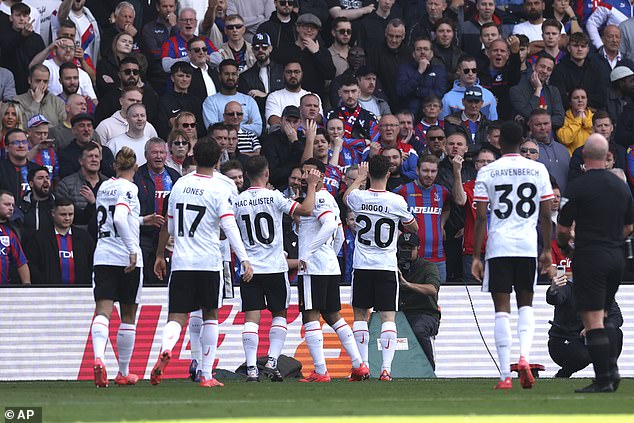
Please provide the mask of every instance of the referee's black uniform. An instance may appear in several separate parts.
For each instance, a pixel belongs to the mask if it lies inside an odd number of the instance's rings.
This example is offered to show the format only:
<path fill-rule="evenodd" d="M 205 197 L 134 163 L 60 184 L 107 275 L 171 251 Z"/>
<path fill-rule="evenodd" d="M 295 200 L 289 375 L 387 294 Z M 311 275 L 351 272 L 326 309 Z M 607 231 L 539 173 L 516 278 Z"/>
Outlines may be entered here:
<path fill-rule="evenodd" d="M 559 216 L 559 224 L 568 228 L 575 222 L 575 248 L 572 264 L 574 279 L 573 291 L 578 312 L 589 311 L 608 310 L 613 301 L 621 279 L 625 261 L 624 238 L 624 226 L 633 223 L 633 203 L 630 191 L 625 183 L 609 171 L 602 169 L 593 169 L 571 182 L 561 200 L 562 207 Z M 611 328 L 590 330 L 586 334 L 586 341 L 594 367 L 597 384 L 603 386 L 613 385 L 614 391 L 618 386 L 617 352 L 609 346 L 616 335 Z"/>

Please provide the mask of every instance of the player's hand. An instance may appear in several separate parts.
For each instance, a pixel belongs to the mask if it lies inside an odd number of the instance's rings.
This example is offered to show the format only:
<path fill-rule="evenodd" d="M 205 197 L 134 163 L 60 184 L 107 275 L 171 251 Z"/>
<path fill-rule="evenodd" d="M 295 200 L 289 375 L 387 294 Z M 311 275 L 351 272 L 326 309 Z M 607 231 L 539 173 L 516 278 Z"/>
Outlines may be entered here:
<path fill-rule="evenodd" d="M 166 263 L 165 258 L 161 256 L 157 256 L 153 267 L 153 271 L 156 277 L 161 280 L 165 280 L 164 279 L 166 275 Z"/>
<path fill-rule="evenodd" d="M 363 162 L 359 164 L 358 171 L 358 178 L 360 178 L 360 181 L 365 181 L 367 178 L 368 174 L 369 166 L 368 162 Z"/>
<path fill-rule="evenodd" d="M 547 274 L 550 279 L 553 279 L 556 275 L 556 269 L 552 265 L 552 256 L 551 252 L 542 252 L 539 257 L 539 261 L 540 271 L 541 274 Z"/>
<path fill-rule="evenodd" d="M 321 173 L 316 169 L 311 169 L 308 171 L 307 178 L 307 184 L 317 186 L 318 183 L 321 179 Z"/>
<path fill-rule="evenodd" d="M 484 274 L 484 270 L 483 265 L 480 259 L 476 257 L 474 257 L 472 261 L 471 272 L 475 279 L 482 283 Z"/>
<path fill-rule="evenodd" d="M 455 172 L 459 172 L 461 171 L 464 160 L 465 159 L 461 156 L 457 154 L 451 160 L 452 167 Z"/>
<path fill-rule="evenodd" d="M 133 253 L 129 255 L 129 265 L 124 268 L 124 273 L 126 273 L 126 274 L 131 272 L 136 268 L 137 258 L 137 254 L 135 253 Z"/>
<path fill-rule="evenodd" d="M 144 216 L 143 219 L 143 224 L 146 226 L 153 226 L 159 228 L 163 226 L 165 222 L 165 218 L 162 215 L 154 213 L 154 214 Z"/>
<path fill-rule="evenodd" d="M 249 261 L 244 260 L 241 264 L 242 268 L 242 280 L 247 283 L 252 279 L 253 275 L 253 270 L 249 262 Z"/>

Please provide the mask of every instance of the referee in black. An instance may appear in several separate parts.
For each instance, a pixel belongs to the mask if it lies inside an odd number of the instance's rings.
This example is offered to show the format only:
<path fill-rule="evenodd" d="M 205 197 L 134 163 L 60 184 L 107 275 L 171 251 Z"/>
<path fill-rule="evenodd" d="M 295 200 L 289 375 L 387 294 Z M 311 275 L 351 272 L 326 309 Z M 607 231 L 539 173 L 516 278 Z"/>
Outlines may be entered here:
<path fill-rule="evenodd" d="M 621 279 L 625 263 L 625 237 L 632 233 L 633 213 L 632 196 L 626 184 L 604 167 L 608 151 L 608 141 L 600 134 L 592 134 L 582 150 L 586 173 L 571 182 L 562 197 L 557 230 L 557 243 L 562 250 L 570 249 L 571 227 L 575 223 L 574 253 L 572 263 L 574 279 L 573 291 L 578 312 L 581 316 L 586 334 L 586 342 L 595 372 L 593 383 L 575 392 L 584 393 L 613 392 L 617 390 L 620 379 L 617 364 L 616 334 L 614 329 L 604 327 L 605 312 L 613 302 Z"/>

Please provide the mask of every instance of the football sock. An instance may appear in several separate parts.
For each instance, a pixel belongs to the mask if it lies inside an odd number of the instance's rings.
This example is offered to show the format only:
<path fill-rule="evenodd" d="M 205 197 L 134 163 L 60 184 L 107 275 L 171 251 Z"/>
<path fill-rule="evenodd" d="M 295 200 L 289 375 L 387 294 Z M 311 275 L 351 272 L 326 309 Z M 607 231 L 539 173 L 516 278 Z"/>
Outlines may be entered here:
<path fill-rule="evenodd" d="M 354 335 L 350 327 L 342 317 L 332 327 L 337 334 L 342 345 L 351 359 L 353 369 L 354 368 L 358 368 L 363 362 L 360 355 Z"/>
<path fill-rule="evenodd" d="M 257 362 L 258 336 L 259 325 L 253 322 L 245 322 L 242 334 L 242 341 L 246 359 L 246 366 L 256 366 Z"/>
<path fill-rule="evenodd" d="M 511 376 L 510 365 L 511 335 L 510 314 L 505 312 L 495 312 L 494 337 L 498 356 L 501 375 L 500 376 L 501 380 L 505 380 L 506 378 Z"/>
<path fill-rule="evenodd" d="M 191 359 L 195 359 L 200 364 L 202 360 L 201 353 L 200 335 L 201 331 L 202 321 L 202 310 L 198 310 L 190 313 L 189 324 L 190 345 Z"/>
<path fill-rule="evenodd" d="M 315 372 L 319 374 L 325 374 L 326 372 L 325 358 L 323 348 L 323 333 L 319 321 L 312 321 L 304 324 L 305 332 L 305 339 L 315 367 Z"/>
<path fill-rule="evenodd" d="M 181 326 L 178 322 L 174 321 L 168 321 L 163 330 L 162 344 L 161 348 L 161 352 L 168 350 L 172 350 L 177 342 L 180 336 L 181 330 Z"/>
<path fill-rule="evenodd" d="M 370 339 L 369 333 L 368 326 L 367 322 L 363 321 L 355 321 L 353 324 L 353 332 L 358 348 L 362 361 L 367 365 L 369 365 L 368 352 L 369 343 Z"/>
<path fill-rule="evenodd" d="M 95 359 L 102 359 L 103 361 L 106 346 L 108 341 L 109 333 L 109 319 L 102 315 L 96 315 L 93 320 L 91 332 L 92 336 L 93 348 Z"/>
<path fill-rule="evenodd" d="M 524 357 L 529 364 L 530 362 L 529 358 L 534 336 L 535 320 L 533 307 L 529 306 L 524 306 L 519 308 L 518 315 L 517 329 L 520 348 L 520 356 Z"/>
<path fill-rule="evenodd" d="M 383 322 L 381 329 L 381 335 L 380 340 L 382 348 L 382 364 L 381 371 L 386 370 L 391 374 L 391 365 L 394 357 L 396 344 L 397 335 L 397 331 L 395 322 Z"/>
<path fill-rule="evenodd" d="M 610 379 L 610 340 L 604 328 L 588 330 L 586 336 L 586 343 L 593 365 L 597 382 L 602 383 L 607 383 Z"/>
<path fill-rule="evenodd" d="M 609 339 L 610 345 L 610 370 L 612 377 L 616 377 L 618 374 L 618 367 L 617 363 L 620 352 L 620 348 L 619 347 L 622 343 L 621 333 L 617 328 L 611 327 L 604 327 L 605 331 Z"/>
<path fill-rule="evenodd" d="M 209 381 L 212 377 L 212 370 L 215 358 L 217 346 L 219 329 L 218 328 L 218 320 L 204 320 L 202 326 L 201 335 L 202 357 L 202 375 Z"/>
<path fill-rule="evenodd" d="M 286 338 L 287 332 L 287 322 L 286 318 L 282 317 L 273 317 L 272 322 L 269 334 L 269 339 L 270 343 L 268 355 L 270 362 L 273 358 L 275 362 L 269 367 L 277 367 L 277 360 L 281 353 Z"/>
<path fill-rule="evenodd" d="M 136 330 L 136 325 L 121 323 L 117 335 L 117 344 L 119 360 L 119 371 L 122 376 L 127 376 L 129 372 L 129 365 L 133 352 L 135 342 Z"/>

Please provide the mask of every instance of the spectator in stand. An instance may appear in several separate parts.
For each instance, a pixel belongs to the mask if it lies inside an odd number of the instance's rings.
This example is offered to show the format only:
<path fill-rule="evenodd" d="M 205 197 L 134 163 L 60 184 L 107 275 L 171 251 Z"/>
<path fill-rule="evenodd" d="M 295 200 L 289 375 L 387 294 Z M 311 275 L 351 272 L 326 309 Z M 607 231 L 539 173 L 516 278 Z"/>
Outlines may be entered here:
<path fill-rule="evenodd" d="M 88 286 L 92 285 L 92 262 L 95 243 L 86 230 L 74 225 L 75 208 L 72 200 L 65 198 L 57 198 L 52 209 L 52 225 L 44 226 L 25 241 L 24 248 L 29 261 L 28 265 L 34 284 Z"/>
<path fill-rule="evenodd" d="M 29 234 L 42 228 L 46 228 L 50 226 L 52 222 L 51 217 L 51 212 L 53 208 L 55 198 L 52 192 L 51 182 L 48 169 L 42 166 L 37 166 L 29 170 L 27 178 L 30 190 L 22 199 L 18 204 L 21 214 L 22 227 L 28 230 L 24 232 Z"/>
<path fill-rule="evenodd" d="M 196 143 L 198 139 L 196 128 L 197 128 L 197 120 L 194 114 L 187 112 L 180 112 L 176 117 L 174 123 L 174 129 L 178 129 L 183 131 L 187 136 L 187 138 L 190 144 L 190 150 L 188 155 L 193 155 L 193 147 Z M 207 131 L 205 131 L 206 136 Z"/>
<path fill-rule="evenodd" d="M 418 155 L 412 145 L 399 141 L 400 124 L 397 117 L 393 115 L 384 115 L 379 122 L 379 137 L 378 141 L 372 141 L 365 150 L 362 157 L 365 162 L 370 157 L 381 153 L 382 149 L 389 147 L 396 147 L 401 151 L 403 159 L 402 172 L 405 176 L 412 180 L 416 179 L 416 167 L 418 159 Z"/>
<path fill-rule="evenodd" d="M 11 192 L 14 196 L 19 206 L 22 197 L 30 192 L 30 187 L 28 183 L 28 172 L 33 169 L 40 166 L 35 163 L 28 160 L 28 141 L 26 132 L 19 128 L 15 128 L 8 131 L 5 137 L 6 155 L 5 159 L 0 160 L 0 188 Z"/>
<path fill-rule="evenodd" d="M 243 166 L 240 161 L 236 160 L 229 160 L 221 165 L 219 169 L 222 174 L 233 180 L 239 192 L 246 190 L 245 182 L 244 171 Z"/>
<path fill-rule="evenodd" d="M 396 81 L 397 69 L 400 64 L 409 62 L 411 59 L 411 54 L 405 42 L 406 32 L 405 26 L 402 20 L 397 18 L 389 21 L 385 31 L 385 42 L 368 51 L 366 63 L 370 68 L 375 70 L 382 87 L 385 91 L 391 110 L 399 110 L 401 107 L 399 98 L 396 89 Z"/>
<path fill-rule="evenodd" d="M 245 31 L 246 31 L 244 19 L 239 15 L 227 15 L 225 18 L 225 33 L 227 36 L 227 42 L 223 43 L 219 48 L 219 52 L 223 59 L 235 59 L 239 66 L 239 74 L 252 67 L 256 61 L 255 55 L 253 53 L 251 44 L 245 40 Z"/>
<path fill-rule="evenodd" d="M 555 19 L 562 24 L 566 33 L 570 34 L 583 31 L 580 25 L 579 20 L 572 6 L 570 0 L 553 0 L 552 5 L 552 13 L 547 15 L 546 17 Z"/>
<path fill-rule="evenodd" d="M 545 8 L 545 4 L 544 0 L 524 0 L 524 10 L 526 18 L 526 21 L 518 24 L 513 27 L 512 33 L 516 35 L 521 34 L 527 36 L 530 42 L 529 46 L 530 54 L 534 54 L 540 51 L 544 48 L 544 43 L 542 37 L 542 25 L 545 20 L 543 16 Z M 564 28 L 561 26 L 560 33 L 565 34 Z"/>
<path fill-rule="evenodd" d="M 194 70 L 191 65 L 183 61 L 175 63 L 172 67 L 170 79 L 173 87 L 171 91 L 160 97 L 158 125 L 158 132 L 161 137 L 165 139 L 173 127 L 173 123 L 176 116 L 183 111 L 187 111 L 192 113 L 197 116 L 197 120 L 200 124 L 196 131 L 203 134 L 204 128 L 202 124 L 201 103 L 191 90 L 192 76 Z"/>
<path fill-rule="evenodd" d="M 411 144 L 419 155 L 419 156 L 423 155 L 424 149 L 424 145 L 419 138 L 418 138 L 414 129 L 414 114 L 407 110 L 403 110 L 395 114 L 399 121 L 400 128 L 399 129 L 399 142 L 407 144 Z"/>
<path fill-rule="evenodd" d="M 50 180 L 57 181 L 59 176 L 59 166 L 58 157 L 56 151 L 57 147 L 55 144 L 55 140 L 49 137 L 49 123 L 43 115 L 35 115 L 28 120 L 28 128 L 29 152 L 27 155 L 28 160 L 46 168 L 49 173 Z"/>
<path fill-rule="evenodd" d="M 359 33 L 358 44 L 365 48 L 370 48 L 382 44 L 385 39 L 385 30 L 389 21 L 396 18 L 403 18 L 403 12 L 400 5 L 395 4 L 395 0 L 378 0 L 376 6 L 376 10 L 364 16 L 359 23 Z"/>
<path fill-rule="evenodd" d="M 410 10 L 408 23 L 409 33 L 407 38 L 409 45 L 415 39 L 422 36 L 431 39 L 435 38 L 434 28 L 439 20 L 446 16 L 458 22 L 458 17 L 456 13 L 453 9 L 448 9 L 448 3 L 443 0 L 427 0 L 425 2 L 418 0 L 414 10 Z"/>
<path fill-rule="evenodd" d="M 0 67 L 0 102 L 6 102 L 11 100 L 15 97 L 16 93 L 15 86 L 15 80 L 11 71 L 5 68 Z"/>
<path fill-rule="evenodd" d="M 146 142 L 151 138 L 145 135 L 145 128 L 147 124 L 147 119 L 145 107 L 142 103 L 136 103 L 129 106 L 126 113 L 127 127 L 128 128 L 126 132 L 109 140 L 107 145 L 115 156 L 125 146 L 129 147 L 134 150 L 137 158 L 137 165 L 141 166 L 146 163 L 145 150 Z"/>
<path fill-rule="evenodd" d="M 482 113 L 490 120 L 498 120 L 497 107 L 497 102 L 491 91 L 481 86 L 477 76 L 477 69 L 476 60 L 470 56 L 462 56 L 459 60 L 457 70 L 457 75 L 458 79 L 454 82 L 453 88 L 445 94 L 442 99 L 442 110 L 439 116 L 443 119 L 448 115 L 464 109 L 462 101 L 466 90 L 474 86 L 478 87 L 482 90 L 483 96 L 483 102 Z"/>
<path fill-rule="evenodd" d="M 426 142 L 427 146 L 425 151 L 430 155 L 436 156 L 439 160 L 443 160 L 446 156 L 446 138 L 445 133 L 443 128 L 439 126 L 432 126 L 427 129 L 426 138 Z"/>
<path fill-rule="evenodd" d="M 88 60 L 93 64 L 93 68 L 98 63 L 101 40 L 101 33 L 99 25 L 89 8 L 85 6 L 86 0 L 63 0 L 57 12 L 53 12 L 53 16 L 51 16 L 51 29 L 53 34 L 57 33 L 58 26 L 62 26 L 65 21 L 69 20 L 74 23 L 76 30 L 76 34 L 73 41 L 79 41 L 79 48 L 88 56 Z"/>
<path fill-rule="evenodd" d="M 610 108 L 610 75 L 611 71 L 621 64 L 625 64 L 627 60 L 620 50 L 621 38 L 621 33 L 619 27 L 614 25 L 608 25 L 603 29 L 602 38 L 603 44 L 596 52 L 591 52 L 588 57 L 588 60 L 592 61 L 599 70 L 599 74 L 602 79 L 600 83 L 608 92 L 606 109 Z"/>
<path fill-rule="evenodd" d="M 555 61 L 553 57 L 547 54 L 542 53 L 537 60 L 531 74 L 522 78 L 519 83 L 510 89 L 510 98 L 517 121 L 518 117 L 525 120 L 528 119 L 533 111 L 542 110 L 546 112 L 551 118 L 552 125 L 556 128 L 563 126 L 564 116 L 564 110 L 560 93 L 556 86 L 550 84 L 549 80 L 555 66 Z"/>
<path fill-rule="evenodd" d="M 570 157 L 569 153 L 565 146 L 558 142 L 553 138 L 552 121 L 550 116 L 546 110 L 540 109 L 535 109 L 531 114 L 528 123 L 531 136 L 537 143 L 539 147 L 539 156 L 538 161 L 545 165 L 550 174 L 554 177 L 562 192 L 565 192 L 565 188 L 567 183 L 567 179 Z"/>
<path fill-rule="evenodd" d="M 588 97 L 588 105 L 595 109 L 604 109 L 607 96 L 607 84 L 602 84 L 601 81 L 607 82 L 605 78 L 601 74 L 601 69 L 592 61 L 587 59 L 589 52 L 589 40 L 586 34 L 580 33 L 575 33 L 570 36 L 570 40 L 568 46 L 569 55 L 564 58 L 555 68 L 552 73 L 549 83 L 557 87 L 562 97 L 564 109 L 569 107 L 568 97 L 570 93 L 574 88 L 581 87 L 585 89 Z"/>
<path fill-rule="evenodd" d="M 237 149 L 239 153 L 249 156 L 259 155 L 261 147 L 259 140 L 256 134 L 241 127 L 241 122 L 243 115 L 242 107 L 237 101 L 230 101 L 225 107 L 223 115 L 225 124 L 236 131 L 237 137 Z"/>
<path fill-rule="evenodd" d="M 224 35 L 224 18 L 227 13 L 227 5 L 226 0 L 208 0 L 206 7 L 203 2 L 197 2 L 194 0 L 188 0 L 186 7 L 202 7 L 201 10 L 197 10 L 197 16 L 204 16 L 203 20 L 200 24 L 199 33 L 208 37 L 214 45 L 220 45 L 227 39 Z M 182 0 L 179 4 L 185 5 Z"/>
<path fill-rule="evenodd" d="M 89 143 L 95 140 L 94 121 L 92 116 L 84 113 L 74 117 L 71 121 L 74 138 L 67 147 L 59 151 L 60 165 L 60 178 L 63 178 L 79 170 L 80 166 L 79 160 L 82 154 L 83 148 Z M 114 157 L 108 148 L 102 148 L 101 143 L 95 142 L 101 150 L 100 156 L 101 164 L 101 169 L 97 169 L 107 176 L 112 177 L 115 175 L 113 166 L 114 161 Z M 75 201 L 76 206 L 80 205 Z"/>
<path fill-rule="evenodd" d="M 72 63 L 68 62 L 61 65 L 59 71 L 59 82 L 61 83 L 62 91 L 58 96 L 66 103 L 71 95 L 78 94 L 82 96 L 85 100 L 86 109 L 89 113 L 94 114 L 96 105 L 92 98 L 89 96 L 80 94 L 79 91 L 80 86 L 79 79 L 79 69 Z"/>
<path fill-rule="evenodd" d="M 115 89 L 121 82 L 118 76 L 121 62 L 130 56 L 131 54 L 134 41 L 131 35 L 125 32 L 119 32 L 113 39 L 111 48 L 112 50 L 111 54 L 102 58 L 97 65 L 97 75 L 96 84 L 98 92 L 102 95 Z"/>
<path fill-rule="evenodd" d="M 301 98 L 305 95 L 311 93 L 302 87 L 303 77 L 303 71 L 301 63 L 295 59 L 285 64 L 283 71 L 284 88 L 271 92 L 266 96 L 265 111 L 266 122 L 269 128 L 280 124 L 281 118 L 281 114 L 285 107 L 289 105 L 300 106 Z"/>
<path fill-rule="evenodd" d="M 336 165 L 343 169 L 349 168 L 351 166 L 361 163 L 362 154 L 369 143 L 369 141 L 363 138 L 348 138 L 344 136 L 344 123 L 338 116 L 334 116 L 327 121 L 326 126 L 326 135 L 332 149 L 330 164 Z"/>
<path fill-rule="evenodd" d="M 459 58 L 465 53 L 458 47 L 458 42 L 455 22 L 447 18 L 441 18 L 436 24 L 435 30 L 436 38 L 433 42 L 433 49 L 434 57 L 444 65 L 447 76 L 447 81 L 449 85 L 453 85 L 458 62 Z"/>
<path fill-rule="evenodd" d="M 179 129 L 173 129 L 170 133 L 167 138 L 168 147 L 169 151 L 169 155 L 165 162 L 165 166 L 169 167 L 177 171 L 179 175 L 183 175 L 183 163 L 190 151 L 190 144 L 186 133 Z"/>
<path fill-rule="evenodd" d="M 326 93 L 325 86 L 325 82 L 334 78 L 336 73 L 336 69 L 333 63 L 330 53 L 326 47 L 317 39 L 318 33 L 321 28 L 321 23 L 315 15 L 309 14 L 299 15 L 296 23 L 297 37 L 296 41 L 292 44 L 286 44 L 280 47 L 278 51 L 277 60 L 281 63 L 287 63 L 292 60 L 300 61 L 303 72 L 303 87 L 307 90 L 315 93 L 323 97 Z"/>
<path fill-rule="evenodd" d="M 270 0 L 228 0 L 226 15 L 238 14 L 243 17 L 246 27 L 246 31 L 245 38 L 250 42 L 257 31 L 258 27 L 267 19 L 270 17 L 275 10 L 273 2 Z"/>
<path fill-rule="evenodd" d="M 541 51 L 530 56 L 527 60 L 527 62 L 534 66 L 537 59 L 541 53 L 549 54 L 551 56 L 555 59 L 555 64 L 558 64 L 567 55 L 567 51 L 564 49 L 560 49 L 561 40 L 563 36 L 561 32 L 562 24 L 558 21 L 554 19 L 546 19 L 542 25 L 542 35 L 544 47 Z"/>
<path fill-rule="evenodd" d="M 539 156 L 539 144 L 531 139 L 527 139 L 520 145 L 520 155 L 530 160 L 538 161 Z"/>
<path fill-rule="evenodd" d="M 12 129 L 18 128 L 19 129 L 25 129 L 26 125 L 24 121 L 25 117 L 25 114 L 20 104 L 13 101 L 4 103 L 0 103 L 0 159 L 6 158 L 6 134 Z"/>
<path fill-rule="evenodd" d="M 421 108 L 422 116 L 419 122 L 415 125 L 414 129 L 416 137 L 424 143 L 426 139 L 426 133 L 429 127 L 438 126 L 444 129 L 444 120 L 438 118 L 442 109 L 442 102 L 440 98 L 434 95 L 424 98 L 421 104 Z"/>
<path fill-rule="evenodd" d="M 357 83 L 359 87 L 359 96 L 358 100 L 361 107 L 375 115 L 378 120 L 381 116 L 385 114 L 392 114 L 391 110 L 386 100 L 380 97 L 374 95 L 375 93 L 377 77 L 375 71 L 364 65 L 359 68 L 356 72 Z"/>
<path fill-rule="evenodd" d="M 258 106 L 262 120 L 268 124 L 266 117 L 266 102 L 270 93 L 284 88 L 285 82 L 284 68 L 279 64 L 271 61 L 271 54 L 273 50 L 269 34 L 260 32 L 254 36 L 252 47 L 256 60 L 255 64 L 246 71 L 241 73 L 239 78 L 238 87 L 239 92 L 251 96 L 256 102 Z"/>
<path fill-rule="evenodd" d="M 177 0 L 160 0 L 155 2 L 155 7 L 157 12 L 157 16 L 155 20 L 145 24 L 142 29 L 142 37 L 146 48 L 155 59 L 160 59 L 163 44 L 171 37 L 176 35 L 178 31 L 176 10 L 177 6 Z"/>
<path fill-rule="evenodd" d="M 342 82 L 339 91 L 340 102 L 339 106 L 327 113 L 327 121 L 337 116 L 344 124 L 344 131 L 343 138 L 349 138 L 356 139 L 363 138 L 375 143 L 380 137 L 378 123 L 374 115 L 359 104 L 359 87 L 356 79 L 352 77 Z"/>
<path fill-rule="evenodd" d="M 27 13 L 29 16 L 28 22 L 32 23 L 34 33 L 41 35 L 41 23 L 42 19 L 37 7 L 34 7 L 32 1 L 15 0 L 2 0 L 0 3 L 0 15 L 5 19 L 11 15 L 12 11 L 12 6 L 18 3 L 22 3 L 31 9 Z"/>
<path fill-rule="evenodd" d="M 392 147 L 382 149 L 381 156 L 387 157 L 390 162 L 390 168 L 389 166 L 390 175 L 387 182 L 387 191 L 393 191 L 397 189 L 397 188 L 412 181 L 401 173 L 402 163 L 402 153 L 398 148 Z"/>
<path fill-rule="evenodd" d="M 16 92 L 21 94 L 28 90 L 30 84 L 27 79 L 30 61 L 46 47 L 41 36 L 35 32 L 29 16 L 32 8 L 21 2 L 17 2 L 12 5 L 9 19 L 11 27 L 2 32 L 0 39 L 0 63 L 13 73 L 15 81 Z"/>
<path fill-rule="evenodd" d="M 330 53 L 332 61 L 336 69 L 335 76 L 339 76 L 347 70 L 349 66 L 348 61 L 348 55 L 351 47 L 350 43 L 352 36 L 352 24 L 348 18 L 344 17 L 339 17 L 334 19 L 331 26 L 331 34 L 334 39 L 333 44 L 327 49 Z"/>
<path fill-rule="evenodd" d="M 376 7 L 373 1 L 365 0 L 354 2 L 349 2 L 345 0 L 326 0 L 330 16 L 333 19 L 344 17 L 350 20 L 353 24 L 354 36 L 354 41 L 359 38 L 360 24 L 363 18 L 375 11 Z"/>
<path fill-rule="evenodd" d="M 341 81 L 352 77 L 356 77 L 358 70 L 365 65 L 366 52 L 359 46 L 350 47 L 348 54 L 348 69 L 340 75 L 335 77 L 330 83 L 329 90 L 330 105 L 336 104 L 339 102 L 338 91 L 341 85 Z"/>
<path fill-rule="evenodd" d="M 486 54 L 487 49 L 488 49 L 493 41 L 501 38 L 500 28 L 496 24 L 492 22 L 487 23 L 483 24 L 480 30 L 480 34 L 481 46 L 479 51 L 473 56 L 476 60 L 478 68 L 482 69 L 487 67 L 488 63 L 488 58 Z"/>
<path fill-rule="evenodd" d="M 209 97 L 203 102 L 202 110 L 204 122 L 206 127 L 223 120 L 223 114 L 225 105 L 230 101 L 236 101 L 241 104 L 245 113 L 242 120 L 242 126 L 258 135 L 262 134 L 262 122 L 257 104 L 250 96 L 237 92 L 237 84 L 239 75 L 237 61 L 230 59 L 224 59 L 219 66 L 220 92 Z"/>
<path fill-rule="evenodd" d="M 66 119 L 55 127 L 49 126 L 49 137 L 54 140 L 57 151 L 60 151 L 69 145 L 74 137 L 71 122 L 74 116 L 85 113 L 87 113 L 87 103 L 86 98 L 78 94 L 72 94 L 67 98 L 65 107 L 66 113 Z M 95 137 L 98 141 L 98 136 Z"/>
<path fill-rule="evenodd" d="M 301 158 L 301 163 L 311 158 L 318 160 L 325 165 L 325 170 L 323 182 L 324 186 L 333 197 L 337 196 L 341 190 L 342 186 L 342 180 L 343 176 L 337 165 L 329 164 L 329 143 L 326 136 L 326 132 L 321 128 L 317 128 L 315 121 L 310 121 L 305 129 L 305 140 L 304 151 Z"/>
<path fill-rule="evenodd" d="M 283 44 L 291 44 L 295 42 L 295 26 L 298 15 L 294 10 L 297 6 L 297 0 L 274 0 L 275 10 L 270 16 L 268 20 L 264 21 L 258 28 L 257 33 L 266 34 L 270 37 L 270 41 L 269 45 L 275 50 L 274 57 L 277 61 L 277 51 Z"/>
<path fill-rule="evenodd" d="M 188 42 L 188 57 L 190 64 L 193 68 L 192 79 L 189 92 L 198 99 L 200 109 L 202 110 L 202 103 L 208 97 L 217 93 L 219 89 L 219 84 L 217 71 L 212 68 L 208 53 L 208 48 L 205 41 L 201 38 L 195 37 Z M 200 118 L 199 135 L 203 135 L 206 130 Z"/>
<path fill-rule="evenodd" d="M 571 91 L 569 101 L 570 107 L 566 112 L 563 126 L 557 130 L 557 137 L 560 142 L 567 147 L 570 155 L 578 148 L 584 145 L 586 140 L 593 131 L 593 114 L 592 110 L 588 108 L 588 100 L 585 88 L 576 88 Z"/>
<path fill-rule="evenodd" d="M 509 120 L 513 118 L 512 107 L 510 96 L 510 88 L 518 83 L 521 77 L 521 65 L 519 52 L 520 48 L 519 38 L 515 36 L 511 36 L 506 40 L 499 39 L 492 42 L 486 52 L 488 59 L 488 68 L 480 70 L 478 74 L 482 87 L 489 89 L 493 94 L 497 100 L 497 106 L 498 116 L 500 120 Z"/>
<path fill-rule="evenodd" d="M 46 117 L 52 125 L 56 125 L 64 120 L 65 115 L 64 102 L 58 97 L 53 95 L 48 92 L 48 82 L 50 77 L 50 73 L 47 67 L 43 65 L 35 65 L 29 69 L 29 79 L 28 77 L 29 88 L 27 92 L 16 96 L 14 100 L 20 104 L 27 116 L 32 116 L 40 114 Z M 22 118 L 26 121 L 26 117 Z"/>
<path fill-rule="evenodd" d="M 136 13 L 133 5 L 129 2 L 125 1 L 121 1 L 116 7 L 113 14 L 114 20 L 110 25 L 100 27 L 101 32 L 100 55 L 102 60 L 113 54 L 112 50 L 113 41 L 118 33 L 124 32 L 130 35 L 133 39 L 132 51 L 139 51 L 140 41 L 141 37 L 139 36 L 138 31 L 134 24 Z"/>
<path fill-rule="evenodd" d="M 176 170 L 166 166 L 166 142 L 159 138 L 151 138 L 144 145 L 144 153 L 145 163 L 139 167 L 134 176 L 134 182 L 138 189 L 138 196 L 140 204 L 140 216 L 147 220 L 151 219 L 155 224 L 141 226 L 140 233 L 140 244 L 144 263 L 154 263 L 156 250 L 158 245 L 160 228 L 166 221 L 164 216 L 167 210 L 167 200 L 174 184 L 181 177 Z M 163 283 L 154 275 L 153 266 L 145 266 L 143 272 L 144 282 L 153 285 L 159 285 Z"/>
<path fill-rule="evenodd" d="M 57 198 L 68 198 L 72 200 L 75 206 L 74 211 L 74 223 L 79 226 L 85 229 L 96 219 L 96 195 L 101 183 L 108 178 L 98 170 L 103 166 L 102 152 L 107 152 L 112 159 L 110 150 L 106 148 L 102 148 L 99 144 L 90 141 L 82 145 L 80 153 L 77 157 L 78 170 L 63 178 L 58 185 L 55 193 Z M 76 122 L 76 126 L 89 121 L 87 117 L 82 121 Z M 112 175 L 115 170 L 111 170 Z"/>
<path fill-rule="evenodd" d="M 449 132 L 459 130 L 464 131 L 468 136 L 468 148 L 470 153 L 476 152 L 487 139 L 487 129 L 489 122 L 481 111 L 483 104 L 483 96 L 482 89 L 476 86 L 472 86 L 464 92 L 463 103 L 464 110 L 453 113 L 445 117 L 445 127 Z"/>
<path fill-rule="evenodd" d="M 443 244 L 444 232 L 443 228 L 449 216 L 450 207 L 449 198 L 449 192 L 442 186 L 434 183 L 438 172 L 438 157 L 428 155 L 420 158 L 417 168 L 417 176 L 414 181 L 399 188 L 396 193 L 402 196 L 408 204 L 408 208 L 413 214 L 419 224 L 418 236 L 423 247 L 418 249 L 418 256 L 423 258 L 435 264 L 440 275 L 440 282 L 445 283 L 447 274 L 445 256 Z"/>
<path fill-rule="evenodd" d="M 10 283 L 17 283 L 17 281 L 13 281 L 10 276 L 13 271 L 17 271 L 18 276 L 21 283 L 27 285 L 31 285 L 31 279 L 26 257 L 25 256 L 17 233 L 8 222 L 13 216 L 15 208 L 15 196 L 9 191 L 0 189 L 0 234 L 7 243 L 3 242 L 4 252 L 0 257 L 0 285 L 7 285 Z"/>
<path fill-rule="evenodd" d="M 586 19 L 585 29 L 594 46 L 598 51 L 604 44 L 603 38 L 600 34 L 602 28 L 604 30 L 609 26 L 619 26 L 634 15 L 629 1 L 625 2 L 609 1 L 596 3 L 592 5 L 593 9 L 589 16 L 584 16 Z"/>
<path fill-rule="evenodd" d="M 475 57 L 482 50 L 482 43 L 480 38 L 481 26 L 487 23 L 493 23 L 499 27 L 502 27 L 502 19 L 498 14 L 495 0 L 476 0 L 476 12 L 472 18 L 464 20 L 461 24 L 460 32 L 462 41 L 461 45 L 464 52 Z M 506 38 L 508 35 L 505 30 L 502 37 Z"/>
<path fill-rule="evenodd" d="M 124 133 L 128 130 L 127 113 L 129 107 L 133 104 L 142 103 L 143 97 L 143 89 L 136 86 L 128 86 L 123 88 L 119 101 L 120 106 L 120 110 L 116 111 L 108 118 L 101 121 L 95 130 L 99 135 L 102 144 L 107 145 L 114 138 Z M 149 138 L 157 136 L 157 132 L 150 122 L 145 127 L 145 135 Z"/>

